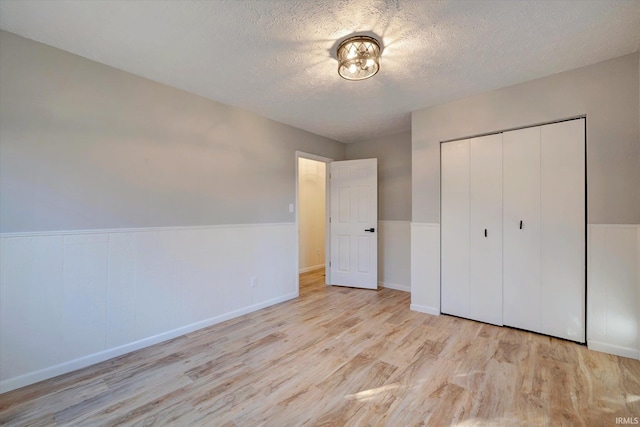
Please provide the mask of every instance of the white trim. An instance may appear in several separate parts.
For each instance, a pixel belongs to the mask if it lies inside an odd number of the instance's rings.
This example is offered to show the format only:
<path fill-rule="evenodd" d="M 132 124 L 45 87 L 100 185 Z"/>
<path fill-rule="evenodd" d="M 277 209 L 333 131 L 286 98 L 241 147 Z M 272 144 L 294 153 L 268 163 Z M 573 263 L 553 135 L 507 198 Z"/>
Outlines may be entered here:
<path fill-rule="evenodd" d="M 325 267 L 325 264 L 321 264 L 313 266 L 312 266 L 299 269 L 299 273 L 304 273 L 313 271 L 326 268 Z"/>
<path fill-rule="evenodd" d="M 297 150 L 295 151 L 296 159 L 300 157 L 301 157 L 321 162 L 328 163 L 329 163 L 335 160 L 334 159 L 301 151 Z"/>
<path fill-rule="evenodd" d="M 384 288 L 397 290 L 400 291 L 407 292 L 411 293 L 411 287 L 406 285 L 397 284 L 386 282 L 379 282 L 379 286 Z"/>
<path fill-rule="evenodd" d="M 605 353 L 612 354 L 633 359 L 640 360 L 640 350 L 605 343 L 591 340 L 587 340 L 587 347 L 591 350 L 597 351 Z"/>
<path fill-rule="evenodd" d="M 256 223 L 234 224 L 203 225 L 201 226 L 179 226 L 157 227 L 131 228 L 103 229 L 73 230 L 34 231 L 32 232 L 14 232 L 0 233 L 0 238 L 8 238 L 31 237 L 44 236 L 67 235 L 90 234 L 130 233 L 143 232 L 174 231 L 201 230 L 227 228 L 250 227 L 263 227 L 286 226 L 296 225 L 294 223 L 286 222 L 280 223 Z"/>
<path fill-rule="evenodd" d="M 95 364 L 156 344 L 190 333 L 260 309 L 298 297 L 297 293 L 291 293 L 279 297 L 214 317 L 153 336 L 149 337 L 124 345 L 89 355 L 40 370 L 5 380 L 0 382 L 0 394 L 28 385 Z"/>
<path fill-rule="evenodd" d="M 440 315 L 440 311 L 437 309 L 432 307 L 428 307 L 415 304 L 411 304 L 410 307 L 411 310 L 414 311 L 428 314 L 438 316 Z"/>

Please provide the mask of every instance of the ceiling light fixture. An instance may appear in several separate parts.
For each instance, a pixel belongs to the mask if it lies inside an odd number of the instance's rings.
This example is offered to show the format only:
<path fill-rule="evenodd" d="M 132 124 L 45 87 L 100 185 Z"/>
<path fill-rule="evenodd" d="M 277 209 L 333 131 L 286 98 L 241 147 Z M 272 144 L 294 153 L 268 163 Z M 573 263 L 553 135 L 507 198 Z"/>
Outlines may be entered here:
<path fill-rule="evenodd" d="M 354 36 L 343 41 L 339 46 L 337 50 L 337 56 L 339 64 L 338 69 L 339 75 L 345 79 L 350 80 L 363 80 L 371 77 L 379 71 L 380 44 L 376 39 L 366 36 Z"/>

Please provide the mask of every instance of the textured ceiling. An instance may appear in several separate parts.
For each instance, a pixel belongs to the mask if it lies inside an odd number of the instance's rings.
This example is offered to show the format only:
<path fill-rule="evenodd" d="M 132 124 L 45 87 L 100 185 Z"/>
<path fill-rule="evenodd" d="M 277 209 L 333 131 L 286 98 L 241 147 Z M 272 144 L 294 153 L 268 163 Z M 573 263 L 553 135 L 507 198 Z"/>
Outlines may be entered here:
<path fill-rule="evenodd" d="M 640 47 L 640 1 L 401 1 L 359 0 L 349 1 L 240 1 L 236 0 L 202 1 L 0 1 L 0 28 L 126 71 L 262 115 L 339 141 L 352 142 L 410 129 L 410 111 L 638 51 Z M 377 34 L 383 41 L 381 70 L 372 80 L 347 82 L 338 76 L 335 49 L 338 41 L 353 33 Z"/>

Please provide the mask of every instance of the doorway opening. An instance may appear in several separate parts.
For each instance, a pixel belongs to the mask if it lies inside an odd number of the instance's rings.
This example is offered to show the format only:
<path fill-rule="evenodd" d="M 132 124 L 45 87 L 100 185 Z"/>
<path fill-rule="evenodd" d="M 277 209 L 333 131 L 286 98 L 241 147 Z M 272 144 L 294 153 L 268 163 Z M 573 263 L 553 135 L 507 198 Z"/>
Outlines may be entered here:
<path fill-rule="evenodd" d="M 297 269 L 298 285 L 298 295 L 300 291 L 300 275 L 307 273 L 322 274 L 326 272 L 330 257 L 327 242 L 329 229 L 327 209 L 328 203 L 328 166 L 332 159 L 296 151 L 296 219 L 298 243 Z"/>

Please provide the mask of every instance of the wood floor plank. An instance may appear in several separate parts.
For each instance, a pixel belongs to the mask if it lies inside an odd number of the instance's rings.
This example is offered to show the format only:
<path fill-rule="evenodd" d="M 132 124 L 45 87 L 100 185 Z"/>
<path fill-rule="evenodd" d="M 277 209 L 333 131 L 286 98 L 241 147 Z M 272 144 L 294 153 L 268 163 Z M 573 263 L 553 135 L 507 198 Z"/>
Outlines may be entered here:
<path fill-rule="evenodd" d="M 327 426 L 500 425 L 519 426 L 577 425 L 600 426 L 615 425 L 615 417 L 632 417 L 640 415 L 640 361 L 590 351 L 578 344 L 509 328 L 503 328 L 448 316 L 431 316 L 409 310 L 410 294 L 388 289 L 374 291 L 325 286 L 322 270 L 301 275 L 299 298 L 254 312 L 81 370 L 0 395 L 0 424 L 10 426 L 212 425 L 225 427 L 322 425 Z"/>

